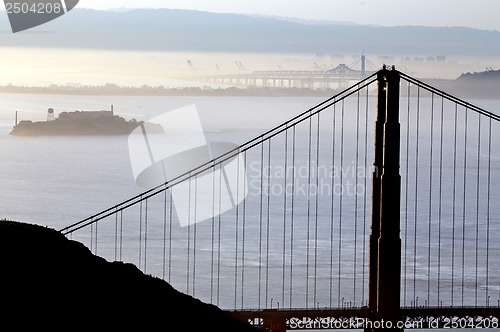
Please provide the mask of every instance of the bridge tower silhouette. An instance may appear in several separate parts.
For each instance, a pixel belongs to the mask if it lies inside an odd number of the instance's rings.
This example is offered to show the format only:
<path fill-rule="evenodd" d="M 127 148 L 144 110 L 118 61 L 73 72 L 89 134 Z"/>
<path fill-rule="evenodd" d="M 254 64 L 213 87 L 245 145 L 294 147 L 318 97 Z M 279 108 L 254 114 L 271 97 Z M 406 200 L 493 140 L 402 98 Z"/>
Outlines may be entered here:
<path fill-rule="evenodd" d="M 499 155 L 495 143 L 500 141 L 500 116 L 450 95 L 395 69 L 385 67 L 343 91 L 230 151 L 225 151 L 162 184 L 60 230 L 64 235 L 86 243 L 93 252 L 110 259 L 134 262 L 145 272 L 161 277 L 188 294 L 219 306 L 255 326 L 272 331 L 311 329 L 363 329 L 367 331 L 470 327 L 497 328 L 500 315 L 500 248 L 497 239 L 500 235 L 500 209 L 493 203 L 500 198 Z M 223 170 L 234 163 L 245 168 L 236 167 L 235 191 L 247 196 L 230 211 L 221 212 L 221 189 L 226 179 Z M 186 183 L 190 193 L 184 202 L 193 221 L 200 213 L 212 212 L 207 220 L 177 227 L 176 204 L 171 194 Z M 212 189 L 201 188 L 201 177 L 210 176 Z M 374 134 L 368 127 L 374 122 Z"/>
<path fill-rule="evenodd" d="M 400 81 L 399 73 L 395 70 L 389 71 L 384 67 L 377 75 L 378 86 L 377 115 L 375 126 L 375 147 L 372 201 L 372 216 L 370 240 L 369 246 L 370 250 L 369 281 L 369 308 L 383 319 L 396 321 L 399 317 L 400 299 L 401 253 L 400 224 L 401 178 L 399 173 L 400 163 L 399 85 Z"/>

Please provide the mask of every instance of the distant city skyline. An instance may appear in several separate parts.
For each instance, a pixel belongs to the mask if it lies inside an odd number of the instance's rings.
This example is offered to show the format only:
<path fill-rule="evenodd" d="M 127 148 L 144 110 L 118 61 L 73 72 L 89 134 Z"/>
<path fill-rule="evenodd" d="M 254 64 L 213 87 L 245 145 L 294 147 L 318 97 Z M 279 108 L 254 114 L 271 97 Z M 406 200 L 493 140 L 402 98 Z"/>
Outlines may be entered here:
<path fill-rule="evenodd" d="M 160 8 L 187 9 L 223 13 L 235 13 L 277 16 L 310 20 L 319 20 L 388 26 L 412 25 L 425 26 L 460 26 L 488 30 L 495 30 L 500 31 L 500 21 L 497 16 L 500 11 L 500 0 L 478 0 L 474 1 L 460 0 L 355 0 L 271 0 L 169 0 L 144 0 L 139 2 L 135 0 L 81 0 L 78 7 L 105 10 L 123 8 Z"/>

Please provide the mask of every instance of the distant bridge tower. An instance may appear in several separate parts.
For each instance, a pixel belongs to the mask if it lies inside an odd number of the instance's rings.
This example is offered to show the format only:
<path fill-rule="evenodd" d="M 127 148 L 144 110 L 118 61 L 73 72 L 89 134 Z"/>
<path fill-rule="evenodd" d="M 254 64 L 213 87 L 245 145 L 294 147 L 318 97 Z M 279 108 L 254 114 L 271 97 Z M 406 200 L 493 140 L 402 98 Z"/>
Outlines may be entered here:
<path fill-rule="evenodd" d="M 53 121 L 55 119 L 54 114 L 54 110 L 53 108 L 49 108 L 48 110 L 47 117 L 47 121 Z"/>
<path fill-rule="evenodd" d="M 364 54 L 361 57 L 361 74 L 362 78 L 365 78 L 366 76 L 366 58 Z"/>

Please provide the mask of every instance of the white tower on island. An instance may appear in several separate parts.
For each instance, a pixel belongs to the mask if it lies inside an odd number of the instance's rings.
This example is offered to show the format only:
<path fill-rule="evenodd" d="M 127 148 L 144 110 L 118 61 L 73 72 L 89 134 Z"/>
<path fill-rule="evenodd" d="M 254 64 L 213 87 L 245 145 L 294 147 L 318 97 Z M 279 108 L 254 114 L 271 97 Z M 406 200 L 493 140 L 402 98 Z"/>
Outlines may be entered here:
<path fill-rule="evenodd" d="M 52 121 L 56 118 L 54 116 L 54 112 L 53 108 L 49 108 L 48 111 L 47 117 L 47 121 Z"/>

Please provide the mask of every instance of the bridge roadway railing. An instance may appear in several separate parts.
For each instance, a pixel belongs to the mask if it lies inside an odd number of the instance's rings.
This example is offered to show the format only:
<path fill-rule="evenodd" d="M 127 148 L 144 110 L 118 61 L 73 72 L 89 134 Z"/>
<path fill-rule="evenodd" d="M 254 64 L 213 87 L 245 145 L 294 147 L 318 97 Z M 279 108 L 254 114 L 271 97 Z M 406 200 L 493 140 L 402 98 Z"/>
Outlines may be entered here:
<path fill-rule="evenodd" d="M 366 307 L 362 308 L 351 308 L 347 307 L 335 309 L 324 308 L 306 309 L 280 309 L 248 310 L 228 311 L 239 319 L 246 321 L 251 325 L 268 331 L 303 330 L 377 330 L 391 328 L 399 328 L 404 330 L 469 329 L 489 329 L 498 330 L 500 325 L 499 318 L 499 309 L 495 307 L 449 307 L 445 308 L 437 307 L 401 308 L 401 314 L 397 320 L 387 320 L 381 319 Z"/>

